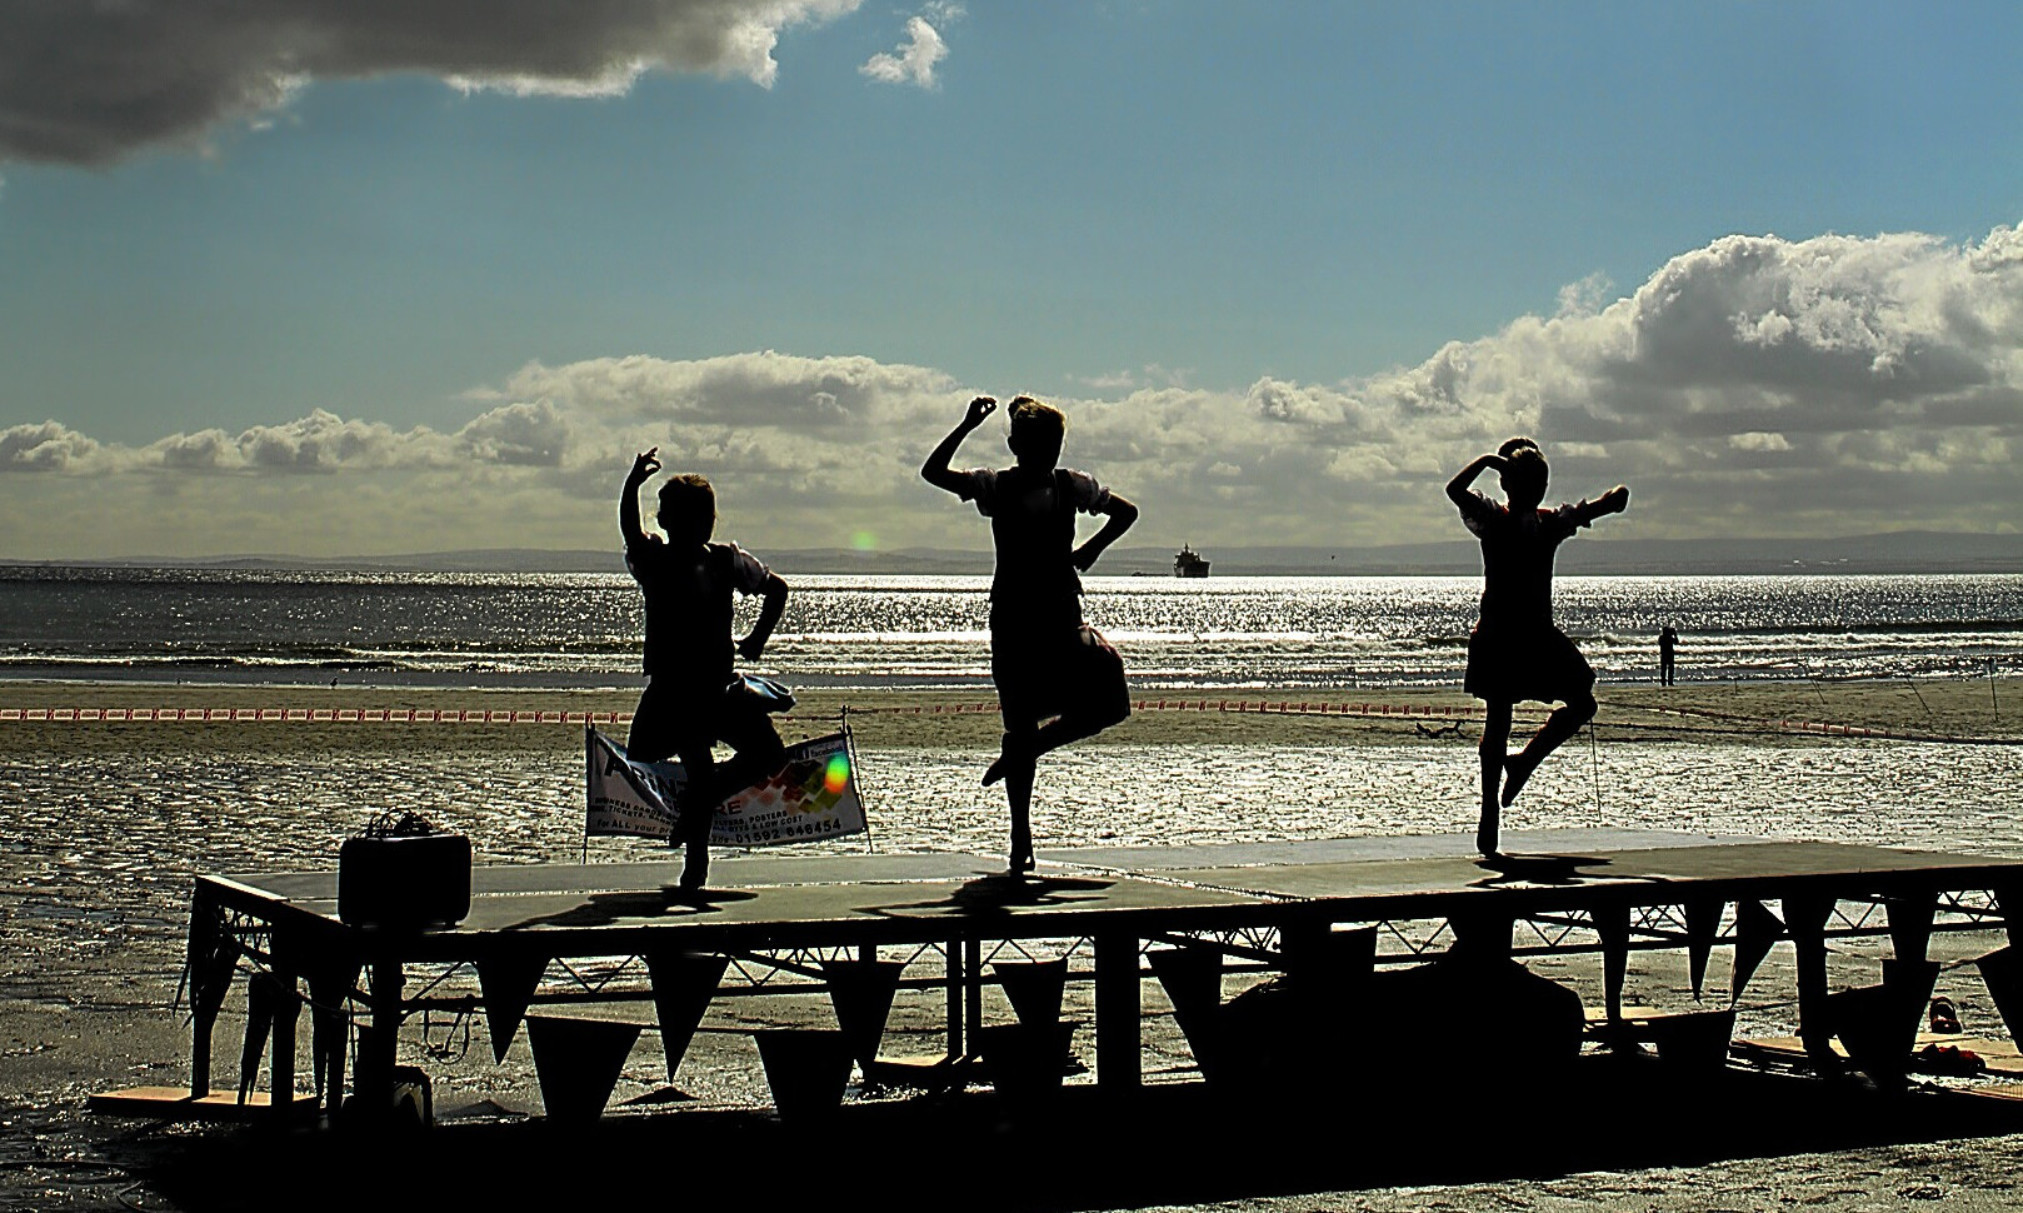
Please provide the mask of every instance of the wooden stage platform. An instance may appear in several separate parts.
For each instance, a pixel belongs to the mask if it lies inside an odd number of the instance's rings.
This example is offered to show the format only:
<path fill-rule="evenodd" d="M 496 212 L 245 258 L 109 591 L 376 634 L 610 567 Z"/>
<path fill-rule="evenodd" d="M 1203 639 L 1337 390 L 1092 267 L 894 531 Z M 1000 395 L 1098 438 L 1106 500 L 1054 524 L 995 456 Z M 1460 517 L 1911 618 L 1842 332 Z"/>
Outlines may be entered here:
<path fill-rule="evenodd" d="M 1890 935 L 1898 961 L 1923 965 L 1932 931 L 2015 929 L 2004 910 L 2023 905 L 2023 861 L 1848 845 L 1622 830 L 1511 832 L 1503 859 L 1480 860 L 1461 837 L 1394 837 L 1156 849 L 1086 849 L 1043 852 L 1039 872 L 1022 880 L 992 873 L 993 860 L 958 854 L 718 858 L 710 891 L 692 900 L 674 895 L 679 862 L 477 867 L 470 913 L 456 928 L 395 933 L 344 926 L 337 918 L 335 872 L 206 876 L 195 882 L 190 947 L 195 1034 L 192 1094 L 210 1091 L 211 1029 L 237 973 L 250 973 L 251 1031 L 274 1033 L 271 1089 L 283 1105 L 295 1088 L 293 1027 L 300 1005 L 310 1005 L 321 1096 L 336 1106 L 348 1024 L 361 1025 L 352 1085 L 366 1102 L 390 1100 L 401 1024 L 424 1010 L 483 1012 L 500 1056 L 523 1017 L 599 1003 L 652 1002 L 673 1065 L 711 999 L 777 992 L 752 971 L 792 975 L 797 992 L 829 990 L 855 1055 L 874 1056 L 894 989 L 945 989 L 947 1055 L 959 1059 L 977 1043 L 985 984 L 1026 982 L 1028 969 L 1054 974 L 1054 1015 L 1060 980 L 1094 982 L 1096 1085 L 1121 1092 L 1141 1084 L 1141 981 L 1156 976 L 1172 999 L 1219 997 L 1224 967 L 1314 971 L 1416 962 L 1459 944 L 1494 955 L 1599 952 L 1604 962 L 1608 1018 L 1617 1020 L 1628 953 L 1667 947 L 1688 952 L 1697 984 L 1714 947 L 1735 949 L 1733 997 L 1778 939 L 1796 947 L 1801 1030 L 1815 1058 L 1832 1054 L 1826 941 L 1850 935 Z M 1207 962 L 1180 965 L 1168 951 Z"/>

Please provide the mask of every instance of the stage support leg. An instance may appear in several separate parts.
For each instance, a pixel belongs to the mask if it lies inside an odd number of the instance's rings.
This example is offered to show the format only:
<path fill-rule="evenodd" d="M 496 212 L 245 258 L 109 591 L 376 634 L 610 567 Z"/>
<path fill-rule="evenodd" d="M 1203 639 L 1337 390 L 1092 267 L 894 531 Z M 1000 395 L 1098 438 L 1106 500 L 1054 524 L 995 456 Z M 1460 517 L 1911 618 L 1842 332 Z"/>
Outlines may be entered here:
<path fill-rule="evenodd" d="M 348 1026 L 345 1004 L 356 981 L 358 966 L 352 960 L 325 957 L 311 969 L 306 979 L 311 1001 L 311 1048 L 316 1095 L 326 1110 L 335 1113 L 341 1108 L 345 1086 L 344 1067 L 346 1059 Z"/>
<path fill-rule="evenodd" d="M 1130 932 L 1105 932 L 1094 936 L 1097 1075 L 1098 1088 L 1117 1095 L 1138 1089 L 1141 1080 L 1139 939 Z"/>
<path fill-rule="evenodd" d="M 1808 1056 L 1816 1068 L 1829 1072 L 1839 1069 L 1839 1060 L 1831 1045 L 1834 1030 L 1825 1005 L 1828 993 L 1827 964 L 1824 930 L 1835 905 L 1835 898 L 1814 894 L 1783 898 L 1785 926 L 1794 943 L 1801 1038 Z"/>
<path fill-rule="evenodd" d="M 397 1039 L 403 1016 L 404 973 L 400 962 L 383 956 L 374 958 L 370 963 L 369 1002 L 370 1025 L 362 1033 L 355 1055 L 353 1086 L 360 1107 L 370 1119 L 391 1112 L 393 1098 L 393 1075 L 397 1054 Z"/>
<path fill-rule="evenodd" d="M 974 1043 L 974 1034 L 983 1024 L 982 1004 L 983 998 L 983 951 L 981 938 L 971 938 L 965 941 L 963 966 L 964 974 L 964 1019 Z"/>
<path fill-rule="evenodd" d="M 193 904 L 188 946 L 189 987 L 193 1022 L 190 1097 L 200 1099 L 211 1094 L 214 1027 L 228 993 L 239 953 L 237 939 L 222 929 L 217 910 L 200 896 Z"/>
<path fill-rule="evenodd" d="M 1622 994 L 1626 981 L 1630 922 L 1630 910 L 1626 904 L 1595 906 L 1591 913 L 1594 925 L 1599 937 L 1604 964 L 1604 993 L 1607 1024 L 1612 1031 L 1620 1031 L 1624 1025 Z"/>
<path fill-rule="evenodd" d="M 947 985 L 946 990 L 947 1051 L 950 1058 L 959 1058 L 965 1055 L 964 1011 L 965 998 L 964 959 L 964 942 L 957 938 L 946 941 L 945 952 Z"/>
<path fill-rule="evenodd" d="M 2010 947 L 2023 947 L 2023 884 L 1999 884 L 1991 889 L 1996 905 L 2003 915 L 2005 929 Z"/>
<path fill-rule="evenodd" d="M 272 1052 L 270 1060 L 270 1108 L 277 1119 L 284 1119 L 291 1114 L 294 1095 L 297 1043 L 297 1026 L 301 1009 L 298 979 L 293 972 L 281 968 L 278 959 L 271 977 L 274 998 L 273 1009 Z"/>

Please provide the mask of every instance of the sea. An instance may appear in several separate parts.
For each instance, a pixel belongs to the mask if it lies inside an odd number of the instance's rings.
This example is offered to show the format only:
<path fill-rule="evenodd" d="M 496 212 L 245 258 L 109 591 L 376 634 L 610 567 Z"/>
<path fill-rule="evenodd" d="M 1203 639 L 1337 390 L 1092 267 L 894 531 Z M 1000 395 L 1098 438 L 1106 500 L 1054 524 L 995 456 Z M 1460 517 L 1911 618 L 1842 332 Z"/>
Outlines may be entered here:
<path fill-rule="evenodd" d="M 394 686 L 610 688 L 636 685 L 642 618 L 639 591 L 624 574 L 439 573 L 0 566 L 0 677 L 214 682 L 359 683 Z M 1654 678 L 1656 633 L 1668 622 L 1680 632 L 1683 676 L 1699 679 L 1851 679 L 1985 676 L 2012 668 L 2023 648 L 2023 574 L 1558 578 L 1555 592 L 1559 624 L 1576 639 L 1604 681 Z M 1462 577 L 1088 577 L 1085 613 L 1125 655 L 1135 686 L 1154 689 L 1209 686 L 1278 689 L 1458 684 L 1481 581 Z M 796 685 L 845 688 L 988 687 L 987 577 L 799 575 L 763 668 Z"/>

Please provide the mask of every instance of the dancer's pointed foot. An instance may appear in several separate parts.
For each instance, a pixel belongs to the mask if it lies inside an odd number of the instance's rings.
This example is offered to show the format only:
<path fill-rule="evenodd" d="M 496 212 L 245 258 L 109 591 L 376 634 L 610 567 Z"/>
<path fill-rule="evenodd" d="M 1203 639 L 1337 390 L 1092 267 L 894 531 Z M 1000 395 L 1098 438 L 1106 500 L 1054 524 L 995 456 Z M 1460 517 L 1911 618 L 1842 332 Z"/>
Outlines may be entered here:
<path fill-rule="evenodd" d="M 990 764 L 982 778 L 982 786 L 991 786 L 999 782 L 1012 770 L 1015 763 L 1031 764 L 1034 760 L 1009 734 L 1002 739 L 1000 755 Z"/>
<path fill-rule="evenodd" d="M 1008 870 L 1009 874 L 1016 876 L 1033 871 L 1036 865 L 1032 841 L 1029 836 L 1023 837 L 1015 835 L 1011 843 Z"/>
<path fill-rule="evenodd" d="M 1496 858 L 1500 856 L 1499 819 L 1497 813 L 1492 810 L 1485 808 L 1476 833 L 1476 843 L 1478 851 L 1484 858 Z"/>
<path fill-rule="evenodd" d="M 1537 764 L 1537 760 L 1530 758 L 1524 751 L 1508 756 L 1504 764 L 1504 781 L 1500 797 L 1500 806 L 1507 807 L 1514 803 Z"/>

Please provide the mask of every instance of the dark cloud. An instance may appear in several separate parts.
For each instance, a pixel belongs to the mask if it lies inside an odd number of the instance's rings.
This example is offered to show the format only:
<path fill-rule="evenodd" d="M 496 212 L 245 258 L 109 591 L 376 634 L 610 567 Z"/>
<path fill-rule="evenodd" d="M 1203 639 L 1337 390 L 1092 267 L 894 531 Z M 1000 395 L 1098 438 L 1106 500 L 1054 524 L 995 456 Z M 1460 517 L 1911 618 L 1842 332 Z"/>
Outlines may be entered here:
<path fill-rule="evenodd" d="M 0 6 L 0 157 L 81 164 L 106 163 L 147 145 L 195 139 L 220 121 L 273 109 L 312 78 L 357 78 L 404 72 L 437 76 L 463 86 L 531 93 L 592 94 L 622 91 L 640 73 L 657 67 L 743 76 L 768 86 L 774 77 L 773 49 L 782 28 L 848 13 L 862 0 L 495 0 L 485 5 L 416 0 L 9 0 Z"/>

